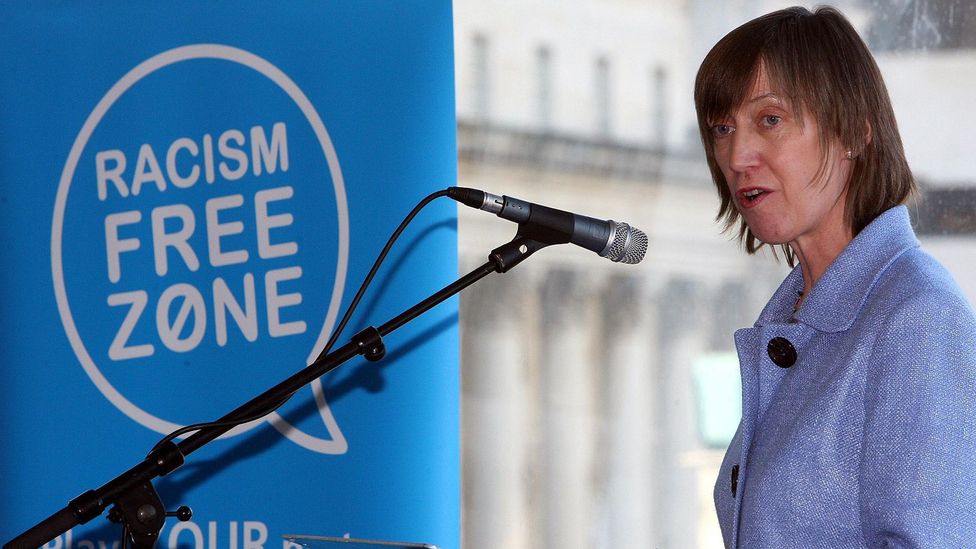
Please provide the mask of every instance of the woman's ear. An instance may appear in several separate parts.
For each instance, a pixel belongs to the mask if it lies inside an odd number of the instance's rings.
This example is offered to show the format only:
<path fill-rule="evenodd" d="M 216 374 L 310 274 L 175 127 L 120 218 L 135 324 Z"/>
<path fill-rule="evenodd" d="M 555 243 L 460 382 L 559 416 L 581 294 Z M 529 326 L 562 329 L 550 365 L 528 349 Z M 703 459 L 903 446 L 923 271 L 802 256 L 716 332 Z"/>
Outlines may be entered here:
<path fill-rule="evenodd" d="M 850 160 L 860 155 L 872 141 L 873 137 L 873 130 L 870 121 L 865 121 L 865 130 L 864 141 L 860 144 L 856 144 L 846 151 L 846 158 Z"/>

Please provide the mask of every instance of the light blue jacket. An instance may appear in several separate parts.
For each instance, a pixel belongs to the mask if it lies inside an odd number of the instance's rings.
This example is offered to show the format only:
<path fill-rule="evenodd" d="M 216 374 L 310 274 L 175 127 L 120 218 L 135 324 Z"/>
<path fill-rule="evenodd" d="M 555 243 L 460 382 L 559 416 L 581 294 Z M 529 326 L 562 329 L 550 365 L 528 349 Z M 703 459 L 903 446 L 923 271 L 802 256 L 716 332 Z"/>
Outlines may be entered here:
<path fill-rule="evenodd" d="M 735 340 L 742 372 L 743 416 L 720 470 L 714 496 L 726 548 L 976 548 L 976 316 L 947 270 L 920 249 L 904 205 L 884 212 L 858 235 L 824 273 L 795 315 L 793 309 L 804 281 L 797 267 L 778 288 L 753 327 L 736 331 Z"/>

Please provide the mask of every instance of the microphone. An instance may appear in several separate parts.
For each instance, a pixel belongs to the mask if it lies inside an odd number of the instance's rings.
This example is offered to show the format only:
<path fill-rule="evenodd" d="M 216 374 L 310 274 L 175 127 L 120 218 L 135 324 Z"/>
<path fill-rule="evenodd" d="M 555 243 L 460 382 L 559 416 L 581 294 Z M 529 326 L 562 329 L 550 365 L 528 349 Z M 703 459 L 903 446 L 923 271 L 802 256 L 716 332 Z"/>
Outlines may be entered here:
<path fill-rule="evenodd" d="M 569 242 L 590 250 L 615 262 L 635 264 L 642 260 L 648 247 L 648 239 L 645 233 L 625 223 L 597 219 L 547 207 L 507 196 L 499 196 L 476 189 L 460 187 L 448 187 L 447 196 L 465 205 L 493 213 L 502 218 L 522 224 L 529 224 L 540 229 L 549 244 Z"/>

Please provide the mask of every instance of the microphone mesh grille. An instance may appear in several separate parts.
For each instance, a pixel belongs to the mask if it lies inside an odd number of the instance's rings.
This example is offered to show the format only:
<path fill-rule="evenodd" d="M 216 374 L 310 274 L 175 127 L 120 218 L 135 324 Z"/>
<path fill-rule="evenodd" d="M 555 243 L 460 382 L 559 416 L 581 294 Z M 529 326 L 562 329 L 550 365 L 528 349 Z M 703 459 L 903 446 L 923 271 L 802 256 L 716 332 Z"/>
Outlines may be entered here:
<path fill-rule="evenodd" d="M 612 261 L 630 264 L 634 264 L 638 263 L 643 259 L 648 247 L 648 239 L 645 233 L 624 223 L 615 223 L 615 230 L 613 239 L 608 250 L 604 256 Z"/>

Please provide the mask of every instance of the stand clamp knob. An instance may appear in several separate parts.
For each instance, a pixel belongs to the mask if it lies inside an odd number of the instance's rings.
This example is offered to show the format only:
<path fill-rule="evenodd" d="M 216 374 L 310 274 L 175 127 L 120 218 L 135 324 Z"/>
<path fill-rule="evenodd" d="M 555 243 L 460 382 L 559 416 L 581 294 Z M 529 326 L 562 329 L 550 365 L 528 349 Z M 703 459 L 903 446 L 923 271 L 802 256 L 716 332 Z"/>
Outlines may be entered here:
<path fill-rule="evenodd" d="M 192 511 L 190 507 L 185 505 L 181 506 L 175 511 L 166 512 L 166 517 L 173 517 L 177 518 L 180 522 L 185 522 L 189 521 L 192 517 Z"/>

